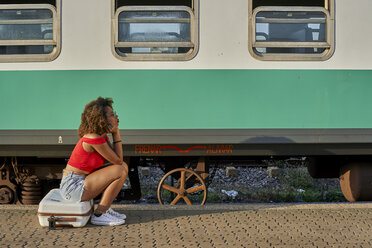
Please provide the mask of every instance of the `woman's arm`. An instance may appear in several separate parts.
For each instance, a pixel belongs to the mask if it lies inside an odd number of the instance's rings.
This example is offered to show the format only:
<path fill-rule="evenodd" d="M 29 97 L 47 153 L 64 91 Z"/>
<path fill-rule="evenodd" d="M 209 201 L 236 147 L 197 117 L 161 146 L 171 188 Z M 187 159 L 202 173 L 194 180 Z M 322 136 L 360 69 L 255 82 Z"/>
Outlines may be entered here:
<path fill-rule="evenodd" d="M 103 144 L 97 145 L 92 145 L 93 148 L 103 157 L 108 161 L 114 164 L 126 165 L 123 161 L 123 154 L 122 145 L 119 128 L 118 126 L 119 124 L 119 120 L 117 115 L 113 112 L 111 108 L 109 109 L 110 113 L 107 118 L 108 118 L 108 123 L 109 131 L 112 135 L 113 139 L 113 147 L 110 147 L 109 143 L 107 143 L 108 141 L 107 142 Z"/>
<path fill-rule="evenodd" d="M 120 148 L 121 150 L 121 156 L 120 156 L 110 147 L 108 143 L 104 143 L 102 144 L 91 144 L 91 145 L 95 151 L 96 151 L 104 158 L 108 161 L 113 164 L 124 165 L 122 153 L 122 148 Z M 116 142 L 115 146 L 118 146 Z"/>
<path fill-rule="evenodd" d="M 110 114 L 108 118 L 110 133 L 112 134 L 113 140 L 113 146 L 112 148 L 113 150 L 120 159 L 123 160 L 123 154 L 122 145 L 119 128 L 119 121 L 118 117 L 114 111 L 113 113 L 111 109 L 111 116 Z"/>
<path fill-rule="evenodd" d="M 113 141 L 113 149 L 114 151 L 121 160 L 123 160 L 123 154 L 122 143 L 120 135 L 120 132 L 118 128 L 115 131 L 114 129 L 112 133 Z"/>

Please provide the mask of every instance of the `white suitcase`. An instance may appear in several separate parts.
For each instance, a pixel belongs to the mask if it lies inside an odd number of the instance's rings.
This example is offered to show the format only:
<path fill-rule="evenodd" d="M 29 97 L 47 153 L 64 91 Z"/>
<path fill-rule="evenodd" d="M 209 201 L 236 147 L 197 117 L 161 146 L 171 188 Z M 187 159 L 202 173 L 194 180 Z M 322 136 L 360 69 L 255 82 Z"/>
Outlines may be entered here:
<path fill-rule="evenodd" d="M 89 201 L 79 202 L 71 202 L 66 200 L 62 197 L 59 189 L 52 189 L 42 200 L 39 205 L 38 212 L 38 216 L 40 225 L 44 227 L 48 226 L 52 229 L 56 227 L 63 226 L 81 227 L 85 226 L 89 219 L 92 212 L 93 214 L 93 200 Z"/>

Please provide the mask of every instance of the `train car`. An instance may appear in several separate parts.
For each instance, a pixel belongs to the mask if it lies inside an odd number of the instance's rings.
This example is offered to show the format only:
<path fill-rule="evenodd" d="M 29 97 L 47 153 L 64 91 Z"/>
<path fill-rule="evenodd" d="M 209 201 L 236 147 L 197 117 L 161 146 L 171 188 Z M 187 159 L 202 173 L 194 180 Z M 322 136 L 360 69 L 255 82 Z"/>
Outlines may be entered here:
<path fill-rule="evenodd" d="M 114 108 L 119 114 L 125 159 L 129 164 L 132 189 L 127 195 L 137 199 L 140 195 L 137 166 L 150 160 L 163 165 L 166 173 L 194 162 L 194 171 L 179 172 L 175 178 L 184 182 L 195 172 L 195 179 L 183 190 L 175 191 L 177 200 L 184 199 L 188 204 L 187 195 L 206 188 L 201 186 L 194 187 L 194 181 L 208 179 L 208 168 L 212 161 L 227 159 L 302 157 L 310 158 L 309 171 L 313 177 L 339 177 L 343 193 L 349 201 L 372 200 L 372 99 L 369 95 L 372 91 L 372 34 L 367 30 L 372 17 L 369 13 L 372 3 L 368 0 L 349 1 L 345 0 L 236 0 L 232 1 L 214 0 L 79 0 L 0 0 L 0 170 L 0 203 L 37 203 L 46 182 L 60 178 L 61 170 L 78 139 L 77 132 L 81 113 L 86 103 L 100 96 L 114 98 Z M 173 189 L 167 186 L 159 186 L 163 189 Z"/>

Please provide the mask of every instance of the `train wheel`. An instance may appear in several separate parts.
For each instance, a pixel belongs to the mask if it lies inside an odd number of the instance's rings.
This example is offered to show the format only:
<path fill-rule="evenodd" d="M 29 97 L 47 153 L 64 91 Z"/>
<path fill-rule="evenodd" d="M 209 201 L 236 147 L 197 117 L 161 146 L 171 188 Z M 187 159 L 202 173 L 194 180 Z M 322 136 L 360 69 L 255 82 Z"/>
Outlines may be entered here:
<path fill-rule="evenodd" d="M 6 186 L 0 186 L 0 204 L 9 204 L 13 203 L 15 198 L 15 194 L 13 190 Z"/>
<path fill-rule="evenodd" d="M 307 166 L 308 171 L 311 177 L 316 178 L 335 178 L 339 177 L 341 161 L 337 160 L 336 161 L 334 157 L 313 157 L 309 159 L 309 162 Z"/>
<path fill-rule="evenodd" d="M 341 189 L 345 198 L 349 201 L 353 202 L 358 201 L 372 201 L 372 164 L 368 163 L 351 163 L 341 167 L 340 173 L 340 183 Z"/>
<path fill-rule="evenodd" d="M 174 205 L 180 202 L 181 199 L 188 205 L 196 204 L 203 205 L 205 204 L 207 197 L 207 188 L 204 181 L 200 175 L 189 169 L 182 168 L 178 168 L 168 172 L 161 180 L 158 186 L 157 194 L 160 205 L 167 204 Z"/>
<path fill-rule="evenodd" d="M 0 204 L 12 204 L 17 202 L 18 200 L 17 193 L 16 195 L 17 189 L 17 185 L 10 181 L 10 168 L 11 167 L 3 165 L 5 166 L 1 166 L 0 173 Z"/>

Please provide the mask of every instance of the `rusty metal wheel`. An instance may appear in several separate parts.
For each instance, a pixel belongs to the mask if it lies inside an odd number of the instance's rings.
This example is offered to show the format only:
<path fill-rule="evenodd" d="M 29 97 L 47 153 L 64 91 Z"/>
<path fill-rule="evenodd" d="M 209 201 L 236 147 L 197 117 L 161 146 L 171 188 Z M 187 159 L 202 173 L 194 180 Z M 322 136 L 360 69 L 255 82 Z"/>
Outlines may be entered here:
<path fill-rule="evenodd" d="M 15 195 L 15 192 L 8 187 L 6 186 L 0 186 L 0 204 L 9 204 L 13 203 Z"/>
<path fill-rule="evenodd" d="M 207 197 L 207 188 L 205 183 L 201 176 L 195 172 L 189 169 L 182 168 L 178 168 L 168 172 L 161 180 L 158 186 L 157 194 L 160 205 L 167 204 L 174 205 L 180 202 L 181 199 L 188 205 L 196 204 L 203 205 L 205 204 Z"/>
<path fill-rule="evenodd" d="M 340 172 L 340 184 L 342 192 L 344 196 L 347 200 L 352 202 L 359 201 L 372 201 L 372 164 L 370 163 L 355 162 L 342 166 Z"/>

